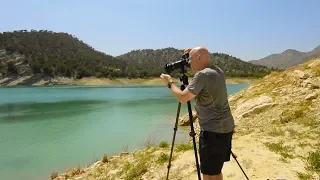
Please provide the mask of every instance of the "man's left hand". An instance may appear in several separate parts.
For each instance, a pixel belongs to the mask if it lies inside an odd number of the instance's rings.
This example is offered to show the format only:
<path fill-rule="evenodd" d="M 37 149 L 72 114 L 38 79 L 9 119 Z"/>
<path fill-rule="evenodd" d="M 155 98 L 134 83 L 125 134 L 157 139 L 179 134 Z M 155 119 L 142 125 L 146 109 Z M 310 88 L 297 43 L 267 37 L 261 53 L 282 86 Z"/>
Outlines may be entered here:
<path fill-rule="evenodd" d="M 166 74 L 163 74 L 163 72 L 160 76 L 160 77 L 162 80 L 164 84 L 169 84 L 167 83 L 172 82 L 172 79 L 170 75 Z"/>

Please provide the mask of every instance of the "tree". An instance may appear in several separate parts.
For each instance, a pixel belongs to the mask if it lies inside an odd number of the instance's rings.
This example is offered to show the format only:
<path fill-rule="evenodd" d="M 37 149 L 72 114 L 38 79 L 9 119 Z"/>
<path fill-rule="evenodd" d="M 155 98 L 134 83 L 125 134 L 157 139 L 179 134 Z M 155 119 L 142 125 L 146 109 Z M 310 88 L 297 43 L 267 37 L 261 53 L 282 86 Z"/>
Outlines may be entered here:
<path fill-rule="evenodd" d="M 13 61 L 11 61 L 7 63 L 7 69 L 8 73 L 18 73 L 18 70 L 16 66 Z"/>
<path fill-rule="evenodd" d="M 32 71 L 34 74 L 41 73 L 41 67 L 39 63 L 35 63 L 33 64 L 32 65 Z"/>

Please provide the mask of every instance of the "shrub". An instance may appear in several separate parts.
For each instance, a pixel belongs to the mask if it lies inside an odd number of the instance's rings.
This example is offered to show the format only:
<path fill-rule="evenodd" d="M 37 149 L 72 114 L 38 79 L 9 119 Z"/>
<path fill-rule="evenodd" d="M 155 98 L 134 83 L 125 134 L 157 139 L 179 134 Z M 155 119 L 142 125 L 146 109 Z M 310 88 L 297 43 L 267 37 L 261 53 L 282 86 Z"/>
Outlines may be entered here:
<path fill-rule="evenodd" d="M 168 142 L 164 141 L 161 141 L 159 145 L 159 147 L 164 148 L 170 147 L 169 146 Z"/>

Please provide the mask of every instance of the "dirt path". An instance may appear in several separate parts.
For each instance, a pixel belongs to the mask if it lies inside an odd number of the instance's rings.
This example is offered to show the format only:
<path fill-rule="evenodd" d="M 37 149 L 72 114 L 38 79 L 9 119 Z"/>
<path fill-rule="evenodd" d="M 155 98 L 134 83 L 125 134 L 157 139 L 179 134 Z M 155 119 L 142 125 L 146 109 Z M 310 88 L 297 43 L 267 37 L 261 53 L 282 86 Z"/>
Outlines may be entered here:
<path fill-rule="evenodd" d="M 240 137 L 236 137 L 233 141 L 233 147 L 232 152 L 237 156 L 237 160 L 250 180 L 268 180 L 279 179 L 293 180 L 298 179 L 296 175 L 295 171 L 302 172 L 303 170 L 304 164 L 301 160 L 297 159 L 292 160 L 291 163 L 286 163 L 281 161 L 281 156 L 268 150 L 267 147 L 262 144 L 259 139 L 259 136 L 252 134 Z M 231 155 L 231 160 L 225 163 L 222 172 L 224 176 L 224 179 L 233 180 L 246 180 L 245 176 L 241 170 L 235 159 Z M 190 164 L 194 164 L 195 160 L 194 156 L 193 151 L 187 151 L 176 163 L 175 161 L 175 166 L 184 166 L 186 162 L 190 162 Z M 197 180 L 197 172 L 191 174 L 188 178 L 190 180 Z M 196 170 L 194 165 L 194 169 L 190 170 Z"/>

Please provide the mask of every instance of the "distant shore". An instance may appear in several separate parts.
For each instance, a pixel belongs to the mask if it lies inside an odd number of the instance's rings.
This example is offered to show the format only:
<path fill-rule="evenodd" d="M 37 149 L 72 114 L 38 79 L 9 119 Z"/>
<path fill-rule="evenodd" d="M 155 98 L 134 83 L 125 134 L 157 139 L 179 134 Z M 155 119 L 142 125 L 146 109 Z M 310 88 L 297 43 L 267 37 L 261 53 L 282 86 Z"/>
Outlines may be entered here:
<path fill-rule="evenodd" d="M 24 85 L 28 86 L 33 85 L 37 86 L 50 85 L 118 85 L 133 84 L 156 85 L 161 85 L 163 84 L 160 78 L 153 77 L 151 78 L 131 78 L 133 79 L 125 78 L 114 78 L 112 79 L 106 78 L 86 77 L 81 79 L 77 79 L 62 77 L 53 78 L 41 76 L 25 76 L 21 77 L 12 77 L 0 78 L 0 86 L 24 86 Z M 236 77 L 234 78 L 226 78 L 227 84 L 250 84 L 258 80 L 258 78 L 242 78 Z M 181 83 L 179 79 L 172 79 L 177 83 Z M 193 77 L 189 77 L 189 84 L 191 81 Z"/>
<path fill-rule="evenodd" d="M 114 84 L 150 84 L 159 85 L 163 84 L 163 83 L 160 78 L 148 78 L 144 79 L 136 78 L 138 79 L 119 78 L 114 79 L 102 78 L 83 78 L 81 79 L 72 81 L 77 85 L 95 85 Z M 258 79 L 242 78 L 226 78 L 227 85 L 228 84 L 249 84 Z M 175 83 L 180 83 L 180 80 L 178 79 L 173 79 Z M 191 80 L 193 79 L 189 78 L 189 82 L 191 82 Z"/>

